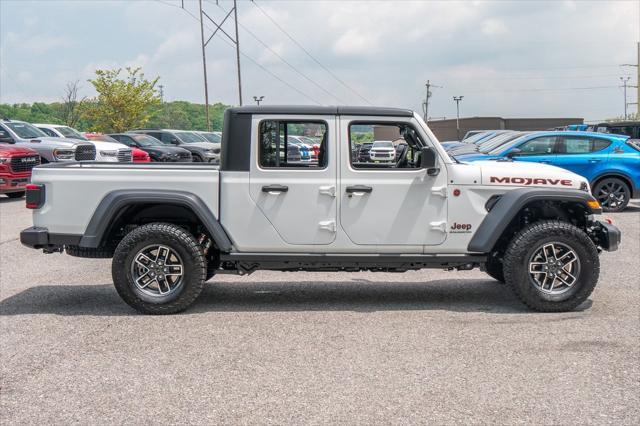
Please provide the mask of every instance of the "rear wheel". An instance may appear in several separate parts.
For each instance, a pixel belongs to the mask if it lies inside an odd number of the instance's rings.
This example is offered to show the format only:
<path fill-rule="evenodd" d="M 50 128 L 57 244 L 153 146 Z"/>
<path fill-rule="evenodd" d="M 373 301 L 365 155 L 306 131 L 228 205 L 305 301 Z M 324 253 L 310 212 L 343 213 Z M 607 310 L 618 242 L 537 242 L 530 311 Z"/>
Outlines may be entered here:
<path fill-rule="evenodd" d="M 605 178 L 596 184 L 593 189 L 593 194 L 600 204 L 605 212 L 618 212 L 623 210 L 629 203 L 631 196 L 631 191 L 625 182 L 617 178 Z"/>
<path fill-rule="evenodd" d="M 198 155 L 194 154 L 192 157 L 192 162 L 203 162 L 203 159 Z"/>
<path fill-rule="evenodd" d="M 595 287 L 599 273 L 599 261 L 597 248 L 584 231 L 570 224 L 556 221 L 540 221 L 532 224 L 520 231 L 511 241 L 504 256 L 504 274 L 506 283 L 510 285 L 521 301 L 534 310 L 545 312 L 559 312 L 573 310 L 587 299 Z"/>
<path fill-rule="evenodd" d="M 148 314 L 171 314 L 186 310 L 197 298 L 203 289 L 206 270 L 206 261 L 202 249 L 193 235 L 176 225 L 164 223 L 152 223 L 138 227 L 124 237 L 115 251 L 112 266 L 112 274 L 116 290 L 125 302 L 140 312 Z"/>
<path fill-rule="evenodd" d="M 19 198 L 23 197 L 25 195 L 25 191 L 20 191 L 18 192 L 14 192 L 6 193 L 7 196 L 12 199 Z"/>

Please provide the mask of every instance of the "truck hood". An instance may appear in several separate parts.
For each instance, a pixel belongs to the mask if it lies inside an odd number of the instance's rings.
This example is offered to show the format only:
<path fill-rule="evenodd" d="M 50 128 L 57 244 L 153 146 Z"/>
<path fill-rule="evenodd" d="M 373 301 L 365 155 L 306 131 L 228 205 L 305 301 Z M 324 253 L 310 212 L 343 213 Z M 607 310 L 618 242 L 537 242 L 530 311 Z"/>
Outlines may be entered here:
<path fill-rule="evenodd" d="M 482 185 L 489 186 L 528 187 L 540 187 L 564 189 L 576 189 L 589 190 L 588 180 L 581 176 L 561 168 L 549 165 L 537 163 L 510 161 L 477 161 L 471 164 L 480 167 Z"/>
<path fill-rule="evenodd" d="M 90 146 L 91 142 L 74 139 L 53 137 L 40 137 L 38 138 L 34 138 L 24 143 L 33 144 L 35 148 L 37 146 L 46 146 L 56 148 L 71 148 L 79 144 L 86 144 Z"/>
<path fill-rule="evenodd" d="M 123 149 L 129 149 L 129 147 L 123 144 L 119 143 L 100 141 L 94 140 L 90 140 L 92 141 L 87 141 L 92 144 L 99 150 L 114 150 L 112 151 Z"/>
<path fill-rule="evenodd" d="M 31 149 L 21 146 L 10 145 L 0 144 L 0 157 L 7 158 L 16 156 L 37 155 L 37 152 Z"/>

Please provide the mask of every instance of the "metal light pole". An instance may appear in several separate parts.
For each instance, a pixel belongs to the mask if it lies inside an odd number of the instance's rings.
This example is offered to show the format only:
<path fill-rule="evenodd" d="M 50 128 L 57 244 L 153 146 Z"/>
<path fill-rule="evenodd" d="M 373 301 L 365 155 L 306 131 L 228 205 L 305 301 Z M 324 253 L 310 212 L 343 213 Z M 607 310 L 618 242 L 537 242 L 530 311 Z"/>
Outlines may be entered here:
<path fill-rule="evenodd" d="M 453 99 L 456 103 L 457 113 L 456 123 L 457 135 L 458 142 L 460 139 L 460 135 L 459 116 L 459 105 L 462 100 L 464 96 L 454 96 Z"/>
<path fill-rule="evenodd" d="M 630 77 L 627 76 L 626 78 L 620 77 L 621 82 L 623 83 L 624 93 L 624 118 L 626 121 L 627 117 L 627 82 L 629 81 Z"/>
<path fill-rule="evenodd" d="M 261 101 L 264 99 L 264 96 L 258 96 L 260 97 L 254 96 L 253 97 L 253 98 L 257 105 L 259 106 Z"/>
<path fill-rule="evenodd" d="M 199 0 L 200 19 L 201 39 L 202 54 L 203 64 L 204 84 L 205 98 L 205 113 L 206 117 L 207 131 L 211 131 L 209 112 L 209 106 L 208 87 L 207 76 L 206 57 L 206 53 L 205 49 L 206 45 L 204 38 L 204 24 L 203 19 L 202 0 Z"/>

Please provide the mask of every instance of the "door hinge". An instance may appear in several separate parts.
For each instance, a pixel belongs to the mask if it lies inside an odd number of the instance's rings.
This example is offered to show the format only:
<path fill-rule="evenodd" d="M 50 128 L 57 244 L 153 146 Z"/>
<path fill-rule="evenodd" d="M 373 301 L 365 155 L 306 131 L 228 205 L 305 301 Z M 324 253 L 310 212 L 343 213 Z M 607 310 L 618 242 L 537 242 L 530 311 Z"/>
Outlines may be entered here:
<path fill-rule="evenodd" d="M 325 230 L 332 232 L 336 232 L 336 221 L 334 220 L 327 220 L 325 221 L 320 221 L 318 224 L 320 229 Z"/>
<path fill-rule="evenodd" d="M 431 229 L 436 230 L 441 232 L 446 233 L 446 221 L 441 221 L 439 222 L 430 222 L 430 224 L 429 224 Z"/>
<path fill-rule="evenodd" d="M 319 187 L 319 193 L 325 195 L 332 196 L 330 197 L 335 197 L 336 195 L 336 187 L 332 185 L 328 185 L 330 186 L 323 186 Z"/>
<path fill-rule="evenodd" d="M 439 197 L 447 198 L 447 188 L 446 186 L 442 186 L 440 187 L 436 187 L 432 188 L 431 193 L 434 195 L 441 196 Z"/>

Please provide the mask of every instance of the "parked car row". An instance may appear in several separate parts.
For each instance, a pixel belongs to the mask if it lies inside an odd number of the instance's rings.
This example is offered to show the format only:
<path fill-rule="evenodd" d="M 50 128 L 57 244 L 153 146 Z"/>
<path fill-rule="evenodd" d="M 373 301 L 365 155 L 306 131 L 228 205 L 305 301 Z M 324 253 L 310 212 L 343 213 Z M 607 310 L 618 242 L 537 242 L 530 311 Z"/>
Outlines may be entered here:
<path fill-rule="evenodd" d="M 625 209 L 631 198 L 640 198 L 640 140 L 622 134 L 581 131 L 545 131 L 527 132 L 490 130 L 476 133 L 459 143 L 442 143 L 449 155 L 462 162 L 481 161 L 486 160 L 535 162 L 557 166 L 571 171 L 588 179 L 594 196 L 600 203 L 605 211 L 615 212 Z"/>

